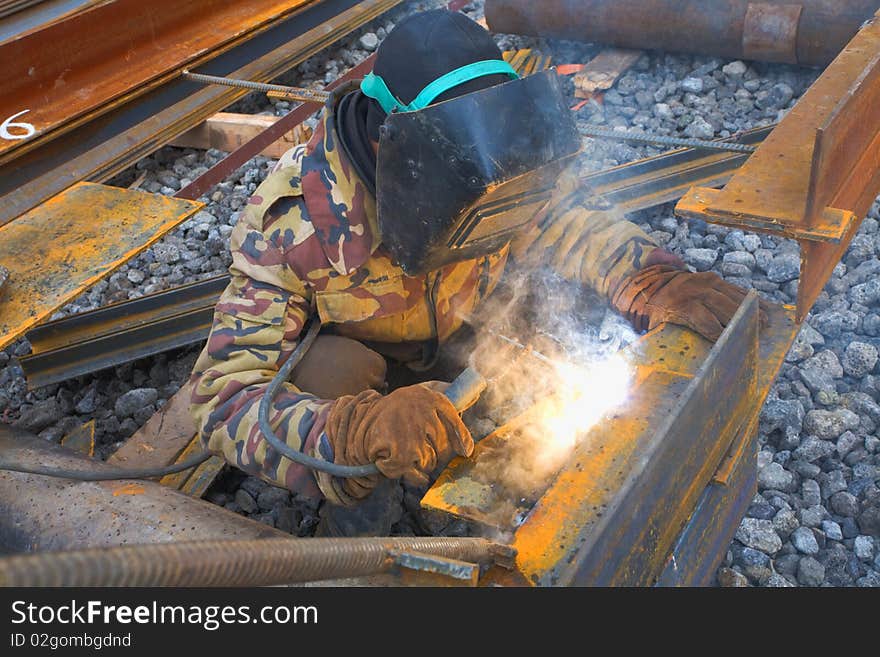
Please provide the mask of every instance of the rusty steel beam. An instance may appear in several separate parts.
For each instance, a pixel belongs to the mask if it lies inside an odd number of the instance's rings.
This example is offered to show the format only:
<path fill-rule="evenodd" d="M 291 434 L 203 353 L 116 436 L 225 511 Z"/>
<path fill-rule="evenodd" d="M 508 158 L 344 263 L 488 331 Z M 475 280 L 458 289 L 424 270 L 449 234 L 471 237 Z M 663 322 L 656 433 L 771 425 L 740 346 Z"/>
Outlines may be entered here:
<path fill-rule="evenodd" d="M 62 20 L 103 0 L 42 0 L 4 16 L 0 10 L 0 38 L 0 43 L 12 38 L 18 37 L 56 21 Z"/>
<path fill-rule="evenodd" d="M 878 7 L 876 0 L 768 0 L 762 3 L 745 0 L 576 0 L 487 0 L 485 6 L 487 23 L 492 31 L 579 40 L 612 45 L 625 48 L 678 51 L 740 59 L 750 59 L 816 66 L 827 65 Z"/>
<path fill-rule="evenodd" d="M 31 131 L 21 129 L 11 135 L 0 130 L 0 165 L 42 140 L 54 138 L 177 76 L 182 67 L 200 65 L 275 24 L 315 0 L 249 0 L 231 3 L 224 0 L 192 0 L 185 2 L 170 0 L 110 0 L 0 44 L 0 59 L 6 63 L 3 101 L 0 101 L 0 121 L 13 116 L 33 127 Z"/>
<path fill-rule="evenodd" d="M 96 309 L 43 324 L 29 331 L 26 336 L 31 345 L 31 354 L 20 359 L 29 387 L 33 389 L 202 341 L 206 338 L 213 318 L 213 310 L 221 293 L 228 283 L 228 276 L 219 276 Z"/>
<path fill-rule="evenodd" d="M 481 458 L 496 458 L 518 423 L 512 422 L 478 444 L 472 458 L 454 460 L 421 502 L 427 509 L 465 519 L 485 530 L 511 532 L 517 553 L 515 572 L 491 572 L 487 583 L 529 585 L 650 585 L 658 582 L 708 584 L 724 550 L 754 489 L 756 419 L 798 328 L 789 309 L 768 306 L 770 321 L 758 336 L 757 297 L 753 291 L 719 341 L 714 346 L 689 331 L 670 325 L 652 331 L 630 348 L 637 369 L 636 382 L 627 405 L 595 427 L 581 441 L 563 469 L 547 483 L 534 508 L 519 511 L 519 515 L 498 514 L 501 491 L 477 469 Z M 674 556 L 677 567 L 675 574 L 666 573 Z"/>
<path fill-rule="evenodd" d="M 721 191 L 696 187 L 680 201 L 676 209 L 678 214 L 738 228 L 769 233 L 798 240 L 801 245 L 801 277 L 798 290 L 798 318 L 802 320 L 807 314 L 857 231 L 862 220 L 880 191 L 880 15 L 879 11 L 877 16 L 866 24 L 740 170 Z"/>
<path fill-rule="evenodd" d="M 103 181 L 197 125 L 246 94 L 247 90 L 222 87 L 208 87 L 177 78 L 71 131 L 63 138 L 37 144 L 33 149 L 0 166 L 0 226 L 81 180 Z M 271 80 L 397 4 L 400 0 L 324 0 L 311 4 L 280 23 L 222 54 L 200 67 L 198 72 L 237 78 L 265 81 Z"/>
<path fill-rule="evenodd" d="M 9 271 L 9 281 L 0 292 L 0 348 L 5 347 L 98 280 L 147 247 L 191 216 L 201 207 L 202 203 L 89 183 L 82 183 L 52 199 L 39 209 L 28 213 L 15 222 L 0 228 L 0 260 Z"/>

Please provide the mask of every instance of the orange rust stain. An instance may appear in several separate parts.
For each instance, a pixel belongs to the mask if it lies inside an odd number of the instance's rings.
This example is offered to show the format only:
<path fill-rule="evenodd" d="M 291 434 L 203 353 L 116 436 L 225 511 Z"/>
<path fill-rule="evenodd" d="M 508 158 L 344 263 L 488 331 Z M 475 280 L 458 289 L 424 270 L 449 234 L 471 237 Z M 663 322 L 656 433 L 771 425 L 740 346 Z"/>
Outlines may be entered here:
<path fill-rule="evenodd" d="M 646 432 L 647 424 L 645 420 L 628 418 L 606 424 L 590 442 L 591 448 L 588 454 L 577 454 L 574 460 L 576 467 L 562 473 L 515 535 L 513 546 L 518 552 L 516 560 L 518 570 L 527 576 L 544 574 L 563 560 L 571 549 L 581 528 L 590 521 L 601 517 L 603 505 L 609 498 L 620 477 L 617 469 L 632 459 L 639 442 L 638 438 Z"/>
<path fill-rule="evenodd" d="M 143 485 L 134 483 L 127 483 L 115 489 L 112 493 L 114 497 L 126 495 L 140 495 L 145 493 L 145 488 Z"/>

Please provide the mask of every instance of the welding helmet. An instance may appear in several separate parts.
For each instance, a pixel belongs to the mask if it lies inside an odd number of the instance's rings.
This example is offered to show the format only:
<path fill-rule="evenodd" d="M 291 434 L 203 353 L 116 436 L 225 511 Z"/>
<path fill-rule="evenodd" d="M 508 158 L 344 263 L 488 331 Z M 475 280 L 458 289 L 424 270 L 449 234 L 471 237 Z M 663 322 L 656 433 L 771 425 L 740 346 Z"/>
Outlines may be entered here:
<path fill-rule="evenodd" d="M 360 90 L 381 107 L 385 118 L 378 130 L 379 145 L 376 172 L 376 193 L 379 229 L 383 243 L 407 275 L 419 275 L 452 262 L 478 257 L 500 250 L 547 203 L 560 173 L 572 162 L 581 144 L 555 71 L 545 71 L 522 79 L 502 58 L 493 40 L 482 28 L 458 13 L 449 18 L 459 32 L 466 32 L 470 43 L 485 38 L 471 32 L 476 29 L 492 44 L 473 49 L 475 54 L 497 53 L 497 57 L 469 62 L 446 71 L 416 91 L 411 87 L 402 94 L 380 74 L 379 63 L 363 82 Z M 395 36 L 395 28 L 382 47 Z"/>

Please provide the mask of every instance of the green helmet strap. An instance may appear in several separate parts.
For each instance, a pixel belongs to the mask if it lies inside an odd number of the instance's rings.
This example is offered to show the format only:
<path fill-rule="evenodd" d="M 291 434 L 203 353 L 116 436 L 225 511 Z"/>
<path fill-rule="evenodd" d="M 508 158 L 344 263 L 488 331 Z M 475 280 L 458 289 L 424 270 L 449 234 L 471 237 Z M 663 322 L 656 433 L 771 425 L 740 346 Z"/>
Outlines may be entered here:
<path fill-rule="evenodd" d="M 507 75 L 512 79 L 519 79 L 518 73 L 504 60 L 488 60 L 470 64 L 454 70 L 438 78 L 426 86 L 411 103 L 405 104 L 392 94 L 386 83 L 381 77 L 371 73 L 364 79 L 361 85 L 362 92 L 367 96 L 376 100 L 386 113 L 398 112 L 411 112 L 423 109 L 432 103 L 436 98 L 452 88 L 474 79 L 491 75 L 503 74 Z"/>

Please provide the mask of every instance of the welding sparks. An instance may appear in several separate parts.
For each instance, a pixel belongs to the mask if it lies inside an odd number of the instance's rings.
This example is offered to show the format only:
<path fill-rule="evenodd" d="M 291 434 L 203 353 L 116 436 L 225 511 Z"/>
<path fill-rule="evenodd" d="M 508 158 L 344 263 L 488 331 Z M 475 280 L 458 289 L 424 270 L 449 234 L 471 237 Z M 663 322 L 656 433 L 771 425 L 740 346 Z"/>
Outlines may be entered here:
<path fill-rule="evenodd" d="M 605 416 L 626 401 L 631 386 L 632 376 L 631 366 L 621 354 L 614 354 L 585 365 L 555 361 L 554 365 L 559 382 L 554 400 L 541 415 L 538 423 L 543 433 L 547 461 L 554 462 L 561 456 L 567 455 L 577 442 L 582 437 Z"/>

